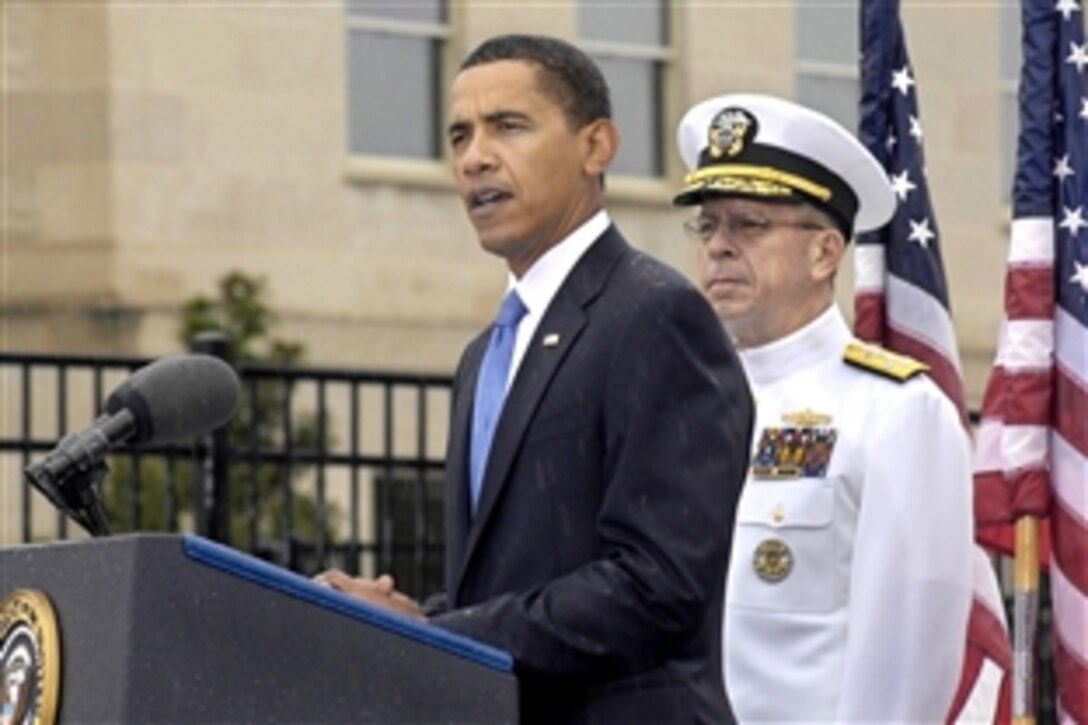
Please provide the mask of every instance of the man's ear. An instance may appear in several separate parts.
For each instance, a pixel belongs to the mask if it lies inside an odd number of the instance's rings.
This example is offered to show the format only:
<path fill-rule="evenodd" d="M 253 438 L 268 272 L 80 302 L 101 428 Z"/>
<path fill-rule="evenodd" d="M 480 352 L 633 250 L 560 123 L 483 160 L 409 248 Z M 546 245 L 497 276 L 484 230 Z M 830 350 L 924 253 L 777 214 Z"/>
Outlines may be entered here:
<path fill-rule="evenodd" d="M 602 118 L 589 123 L 578 132 L 582 141 L 584 150 L 584 171 L 591 176 L 603 176 L 614 159 L 620 143 L 620 135 L 617 127 L 611 120 Z"/>
<path fill-rule="evenodd" d="M 846 241 L 839 229 L 831 227 L 823 230 L 816 234 L 810 246 L 810 266 L 814 280 L 821 281 L 833 278 L 845 255 L 846 249 Z"/>

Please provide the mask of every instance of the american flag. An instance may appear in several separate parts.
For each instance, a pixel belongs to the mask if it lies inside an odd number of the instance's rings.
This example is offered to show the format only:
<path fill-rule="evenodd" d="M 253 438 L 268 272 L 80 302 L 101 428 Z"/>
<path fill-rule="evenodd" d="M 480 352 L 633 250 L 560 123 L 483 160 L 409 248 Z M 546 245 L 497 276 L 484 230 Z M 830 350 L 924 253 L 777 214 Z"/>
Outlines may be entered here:
<path fill-rule="evenodd" d="M 928 363 L 932 377 L 966 419 L 966 409 L 958 351 L 949 308 L 949 296 L 940 250 L 940 237 L 927 186 L 922 142 L 923 131 L 915 90 L 915 83 L 898 14 L 898 0 L 870 0 L 862 4 L 862 84 L 860 138 L 887 170 L 899 203 L 891 221 L 880 230 L 860 236 L 856 257 L 855 333 L 860 337 Z"/>
<path fill-rule="evenodd" d="M 940 252 L 941 239 L 927 185 L 923 146 L 923 130 L 916 93 L 916 84 L 899 15 L 899 0 L 865 0 L 861 5 L 861 116 L 858 136 L 886 170 L 898 201 L 894 217 L 882 229 L 859 236 L 856 252 L 855 335 L 927 363 L 934 382 L 954 403 L 966 427 L 968 423 L 959 355 L 950 310 L 947 284 Z M 1008 675 L 1012 661 L 1003 606 L 993 570 L 985 553 L 977 548 L 973 585 L 974 599 L 967 632 L 967 651 L 963 672 L 950 717 L 983 718 L 995 722 L 1004 721 L 1008 714 Z"/>
<path fill-rule="evenodd" d="M 1025 0 L 1022 6 L 1024 49 L 1019 98 L 1021 126 L 1013 191 L 1013 218 L 1005 288 L 1005 314 L 996 359 L 984 399 L 976 453 L 976 497 L 985 497 L 988 515 L 995 521 L 1010 521 L 1023 516 L 1049 517 L 1052 547 L 1050 573 L 1054 614 L 1054 645 L 1059 707 L 1063 721 L 1088 723 L 1088 47 L 1085 42 L 1083 8 L 1079 0 Z"/>

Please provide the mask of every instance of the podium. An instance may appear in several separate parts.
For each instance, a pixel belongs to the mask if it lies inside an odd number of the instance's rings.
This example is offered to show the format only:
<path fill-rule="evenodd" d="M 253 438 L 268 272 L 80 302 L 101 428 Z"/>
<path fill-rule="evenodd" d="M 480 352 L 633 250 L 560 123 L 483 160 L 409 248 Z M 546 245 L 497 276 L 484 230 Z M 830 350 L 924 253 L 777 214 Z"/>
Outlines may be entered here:
<path fill-rule="evenodd" d="M 43 592 L 51 602 L 59 635 L 59 722 L 151 723 L 155 722 L 308 723 L 345 722 L 390 723 L 517 723 L 517 683 L 508 654 L 464 637 L 384 611 L 317 584 L 306 578 L 196 536 L 137 534 L 0 550 L 0 600 L 25 590 Z"/>

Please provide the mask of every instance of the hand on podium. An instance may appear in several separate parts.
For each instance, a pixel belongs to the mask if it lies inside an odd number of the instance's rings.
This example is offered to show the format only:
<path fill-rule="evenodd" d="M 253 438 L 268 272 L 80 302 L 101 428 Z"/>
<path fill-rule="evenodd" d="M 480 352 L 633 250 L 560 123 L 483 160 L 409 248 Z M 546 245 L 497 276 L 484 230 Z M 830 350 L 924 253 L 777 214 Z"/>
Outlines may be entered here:
<path fill-rule="evenodd" d="M 395 582 L 392 576 L 384 574 L 374 579 L 362 577 L 352 577 L 340 570 L 334 569 L 320 573 L 314 577 L 314 581 L 359 599 L 373 605 L 401 614 L 418 621 L 427 621 L 417 602 L 395 589 Z"/>

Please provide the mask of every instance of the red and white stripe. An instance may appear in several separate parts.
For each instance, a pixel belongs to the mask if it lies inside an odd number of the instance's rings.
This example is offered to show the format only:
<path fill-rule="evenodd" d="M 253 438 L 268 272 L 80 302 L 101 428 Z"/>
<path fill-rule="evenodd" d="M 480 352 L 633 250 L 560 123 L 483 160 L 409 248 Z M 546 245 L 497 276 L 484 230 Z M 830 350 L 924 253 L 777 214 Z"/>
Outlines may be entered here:
<path fill-rule="evenodd" d="M 973 575 L 974 599 L 968 626 L 968 639 L 963 672 L 950 712 L 950 721 L 969 723 L 1009 723 L 1011 716 L 1011 680 L 1008 674 L 1012 669 L 1012 654 L 1001 595 L 989 555 L 976 544 Z"/>
<path fill-rule="evenodd" d="M 1063 722 L 1088 723 L 1088 378 L 1088 331 L 1076 320 L 1059 308 L 1055 318 L 1055 395 L 1050 457 L 1051 494 L 1050 519 L 1053 551 L 1050 570 L 1054 617 L 1055 664 L 1060 710 Z"/>
<path fill-rule="evenodd" d="M 975 470 L 977 520 L 983 525 L 1006 523 L 1022 513 L 1045 517 L 1048 497 L 1049 434 L 1054 342 L 1054 271 L 1053 220 L 1048 217 L 1017 219 L 1013 221 L 1005 284 L 1005 318 L 1002 323 L 995 362 L 983 400 L 980 423 L 976 435 Z"/>
<path fill-rule="evenodd" d="M 987 388 L 976 450 L 976 493 L 984 496 L 985 514 L 995 522 L 1027 514 L 1049 518 L 1052 549 L 1050 571 L 1054 616 L 1054 652 L 1062 722 L 1088 723 L 1088 378 L 1088 330 L 1055 303 L 1053 218 L 1014 219 L 1006 284 L 1006 314 L 993 372 Z"/>
<path fill-rule="evenodd" d="M 953 325 L 947 309 L 934 297 L 924 290 L 887 272 L 884 245 L 866 244 L 855 247 L 855 333 L 858 337 L 922 361 L 930 366 L 930 376 L 956 407 L 964 424 L 968 424 L 959 355 Z M 968 623 L 966 655 L 960 681 L 950 712 L 950 721 L 1004 723 L 1009 721 L 1009 674 L 1012 668 L 1012 654 L 1002 600 L 989 556 L 977 544 L 972 584 L 973 602 Z"/>
<path fill-rule="evenodd" d="M 951 318 L 939 301 L 925 290 L 886 272 L 885 247 L 879 244 L 863 244 L 855 248 L 855 333 L 858 337 L 921 361 L 930 366 L 930 376 L 938 386 L 952 401 L 966 422 L 966 406 L 957 344 Z"/>

